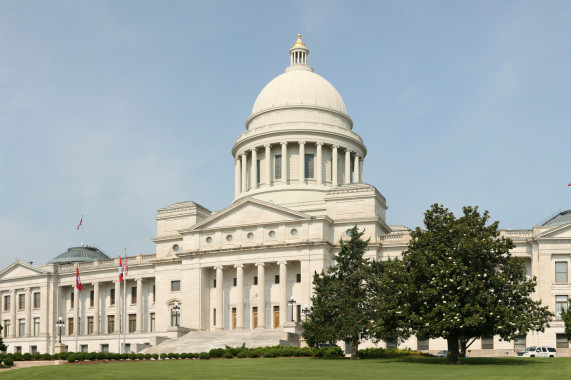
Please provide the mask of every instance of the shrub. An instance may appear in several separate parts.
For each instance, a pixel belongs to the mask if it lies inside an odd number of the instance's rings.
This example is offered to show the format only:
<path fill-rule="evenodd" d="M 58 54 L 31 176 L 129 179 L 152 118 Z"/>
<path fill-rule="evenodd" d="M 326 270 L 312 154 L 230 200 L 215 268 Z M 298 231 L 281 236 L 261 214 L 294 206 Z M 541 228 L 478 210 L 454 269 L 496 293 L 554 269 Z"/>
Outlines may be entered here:
<path fill-rule="evenodd" d="M 75 354 L 76 356 L 76 360 L 79 361 L 83 361 L 87 359 L 87 353 L 81 352 L 79 352 Z"/>
<path fill-rule="evenodd" d="M 174 357 L 174 353 L 168 353 L 167 356 L 169 359 L 173 359 Z"/>
<path fill-rule="evenodd" d="M 25 361 L 29 361 L 32 360 L 32 354 L 30 353 L 25 353 L 22 355 L 22 359 Z"/>
<path fill-rule="evenodd" d="M 161 353 L 160 356 L 161 359 L 163 360 L 167 358 L 167 354 L 165 353 Z"/>
<path fill-rule="evenodd" d="M 121 355 L 120 353 L 120 358 L 124 360 L 127 360 L 129 358 L 129 354 L 127 353 L 122 353 Z"/>
<path fill-rule="evenodd" d="M 144 359 L 146 360 L 150 360 L 152 357 L 152 355 L 148 353 L 146 354 L 144 354 Z"/>
<path fill-rule="evenodd" d="M 279 357 L 279 352 L 277 349 L 273 348 L 269 348 L 264 351 L 263 356 L 265 358 L 272 358 Z"/>
<path fill-rule="evenodd" d="M 137 354 L 136 355 L 137 359 L 141 360 L 145 359 L 145 354 L 139 353 Z"/>
<path fill-rule="evenodd" d="M 198 358 L 201 359 L 205 360 L 206 359 L 210 359 L 210 354 L 207 352 L 202 352 L 200 353 Z"/>
<path fill-rule="evenodd" d="M 104 360 L 106 357 L 105 353 L 103 352 L 100 352 L 96 353 L 96 359 L 100 360 Z"/>
<path fill-rule="evenodd" d="M 132 353 L 134 354 L 129 354 L 128 357 L 130 360 L 136 360 L 137 358 L 137 354 L 136 354 Z"/>
<path fill-rule="evenodd" d="M 181 359 L 186 359 L 188 358 L 188 354 L 186 353 L 181 353 L 180 356 Z"/>
<path fill-rule="evenodd" d="M 41 360 L 52 360 L 52 355 L 49 354 L 49 353 L 45 353 L 41 355 Z"/>
<path fill-rule="evenodd" d="M 42 355 L 38 352 L 36 352 L 36 353 L 32 355 L 34 360 L 40 360 Z"/>
<path fill-rule="evenodd" d="M 260 355 L 258 351 L 259 350 L 254 349 L 252 350 L 250 350 L 246 351 L 247 357 L 254 358 L 258 358 Z"/>
<path fill-rule="evenodd" d="M 223 356 L 226 350 L 221 348 L 214 348 L 209 351 L 210 358 L 219 358 Z"/>
<path fill-rule="evenodd" d="M 244 350 L 237 352 L 237 357 L 240 358 L 244 358 L 248 357 L 247 354 L 248 353 Z"/>
<path fill-rule="evenodd" d="M 21 361 L 23 360 L 23 356 L 22 353 L 16 352 L 18 353 L 14 353 L 13 358 L 14 361 Z"/>
<path fill-rule="evenodd" d="M 87 359 L 90 360 L 96 360 L 97 358 L 97 353 L 95 352 L 91 352 L 87 354 Z"/>
<path fill-rule="evenodd" d="M 11 367 L 13 364 L 13 358 L 11 356 L 7 356 L 3 361 L 5 366 Z"/>
<path fill-rule="evenodd" d="M 223 355 L 222 357 L 228 359 L 232 359 L 234 357 L 230 351 L 226 350 Z"/>
<path fill-rule="evenodd" d="M 158 360 L 159 359 L 159 355 L 155 353 L 153 355 L 152 353 L 152 357 L 154 360 Z"/>
<path fill-rule="evenodd" d="M 67 361 L 70 363 L 72 363 L 76 361 L 77 359 L 75 354 L 71 354 L 67 356 Z"/>

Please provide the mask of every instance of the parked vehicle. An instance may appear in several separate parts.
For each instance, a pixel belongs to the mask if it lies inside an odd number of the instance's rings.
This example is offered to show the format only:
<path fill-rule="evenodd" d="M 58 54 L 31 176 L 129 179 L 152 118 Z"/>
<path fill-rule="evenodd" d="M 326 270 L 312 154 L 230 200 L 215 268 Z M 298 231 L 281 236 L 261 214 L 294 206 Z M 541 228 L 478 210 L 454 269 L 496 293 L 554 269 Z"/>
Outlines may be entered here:
<path fill-rule="evenodd" d="M 557 352 L 555 348 L 547 346 L 531 346 L 522 351 L 518 352 L 517 355 L 519 357 L 557 357 Z"/>
<path fill-rule="evenodd" d="M 447 357 L 447 350 L 443 350 L 441 351 L 437 352 L 439 353 L 434 354 L 435 357 Z"/>

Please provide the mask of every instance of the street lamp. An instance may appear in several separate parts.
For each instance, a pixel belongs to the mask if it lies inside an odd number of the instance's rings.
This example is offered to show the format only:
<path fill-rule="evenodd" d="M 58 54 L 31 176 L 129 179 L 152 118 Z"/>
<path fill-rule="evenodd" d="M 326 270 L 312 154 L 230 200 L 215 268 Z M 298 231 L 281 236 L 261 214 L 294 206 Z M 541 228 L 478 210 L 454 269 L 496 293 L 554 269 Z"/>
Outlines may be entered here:
<path fill-rule="evenodd" d="M 304 316 L 306 320 L 307 319 L 307 315 L 310 313 L 310 309 L 308 308 L 308 304 L 305 304 L 303 310 L 302 308 L 301 312 Z"/>
<path fill-rule="evenodd" d="M 292 313 L 291 321 L 294 322 L 294 306 L 296 303 L 296 302 L 293 297 L 293 295 L 288 302 L 289 305 L 291 305 Z"/>
<path fill-rule="evenodd" d="M 62 317 L 60 316 L 57 321 L 56 324 L 59 330 L 59 342 L 61 345 L 61 332 L 62 326 L 63 328 L 65 324 Z"/>
<path fill-rule="evenodd" d="M 178 327 L 179 327 L 179 316 L 180 308 L 177 301 L 170 311 L 175 313 L 175 326 Z"/>

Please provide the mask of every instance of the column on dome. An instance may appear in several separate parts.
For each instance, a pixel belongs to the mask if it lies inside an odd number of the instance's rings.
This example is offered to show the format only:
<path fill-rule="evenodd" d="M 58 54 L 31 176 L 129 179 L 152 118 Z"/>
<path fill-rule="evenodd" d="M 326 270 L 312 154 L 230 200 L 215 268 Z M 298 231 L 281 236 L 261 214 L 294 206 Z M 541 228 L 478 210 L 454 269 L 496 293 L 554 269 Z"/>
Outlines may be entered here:
<path fill-rule="evenodd" d="M 316 177 L 317 185 L 321 185 L 323 181 L 322 174 L 322 149 L 323 143 L 321 142 L 317 142 L 316 145 Z"/>
<path fill-rule="evenodd" d="M 359 183 L 360 181 L 360 166 L 359 161 L 360 163 L 360 159 L 359 155 L 355 154 L 354 161 L 354 173 L 353 182 L 355 183 Z"/>
<path fill-rule="evenodd" d="M 241 191 L 241 163 L 240 158 L 236 158 L 235 163 L 235 196 L 239 195 Z"/>
<path fill-rule="evenodd" d="M 224 327 L 223 320 L 224 316 L 223 303 L 223 268 L 224 267 L 220 266 L 215 267 L 216 271 L 216 319 L 215 330 L 223 330 L 223 325 Z"/>
<path fill-rule="evenodd" d="M 122 283 L 117 280 L 115 282 L 114 280 L 115 286 L 115 313 L 114 320 L 115 318 L 114 329 L 113 333 L 118 333 L 121 322 L 120 313 L 121 291 L 121 284 Z"/>
<path fill-rule="evenodd" d="M 98 282 L 94 283 L 93 282 L 94 292 L 94 324 L 93 333 L 95 334 L 99 334 L 100 332 L 100 314 L 99 307 L 100 309 L 99 288 L 99 283 Z"/>
<path fill-rule="evenodd" d="M 138 278 L 136 279 L 137 289 L 137 303 L 136 326 L 136 332 L 140 333 L 141 331 L 142 333 L 143 321 L 143 285 L 143 280 L 142 278 Z"/>
<path fill-rule="evenodd" d="M 245 152 L 241 154 L 241 184 L 242 192 L 246 192 L 247 190 L 247 153 Z"/>
<path fill-rule="evenodd" d="M 268 186 L 272 185 L 271 184 L 271 145 L 266 143 L 265 148 L 265 184 Z"/>
<path fill-rule="evenodd" d="M 287 312 L 287 280 L 286 282 L 287 274 L 286 261 L 282 261 L 278 263 L 279 265 L 279 321 L 281 327 L 286 322 Z M 278 327 L 277 325 L 273 327 Z"/>
<path fill-rule="evenodd" d="M 304 183 L 305 179 L 305 141 L 300 141 L 299 144 L 299 181 L 300 183 Z"/>
<path fill-rule="evenodd" d="M 265 314 L 266 308 L 265 303 L 266 305 L 265 298 L 265 272 L 264 263 L 256 263 L 258 276 L 257 295 L 258 318 L 258 322 L 257 329 L 266 329 L 266 318 Z"/>
<path fill-rule="evenodd" d="M 236 310 L 237 314 L 236 317 L 236 329 L 244 329 L 244 296 L 243 267 L 242 263 L 235 265 L 236 271 L 237 285 L 236 306 Z"/>
<path fill-rule="evenodd" d="M 288 162 L 287 155 L 287 142 L 283 142 L 281 143 L 282 149 L 281 168 L 282 174 L 281 172 L 282 182 L 283 184 L 287 184 L 287 160 Z"/>
<path fill-rule="evenodd" d="M 364 182 L 363 169 L 364 161 L 364 157 L 363 157 L 361 158 L 360 159 L 360 166 L 359 164 L 360 170 L 360 175 L 359 182 Z"/>
<path fill-rule="evenodd" d="M 254 148 L 251 151 L 252 156 L 251 163 L 251 182 L 250 188 L 253 189 L 257 187 L 257 150 L 258 149 Z"/>
<path fill-rule="evenodd" d="M 16 322 L 16 292 L 14 289 L 10 289 L 10 300 L 11 306 L 10 304 L 11 310 L 11 336 L 12 338 L 16 338 L 16 333 L 17 329 Z"/>
<path fill-rule="evenodd" d="M 349 184 L 351 183 L 351 179 L 350 175 L 351 173 L 350 166 L 351 168 L 350 155 L 351 153 L 349 149 L 346 149 L 345 154 L 345 169 L 344 184 Z"/>
<path fill-rule="evenodd" d="M 31 336 L 31 313 L 32 309 L 31 300 L 31 289 L 26 287 L 25 292 L 25 308 L 26 312 L 25 317 L 25 336 Z"/>

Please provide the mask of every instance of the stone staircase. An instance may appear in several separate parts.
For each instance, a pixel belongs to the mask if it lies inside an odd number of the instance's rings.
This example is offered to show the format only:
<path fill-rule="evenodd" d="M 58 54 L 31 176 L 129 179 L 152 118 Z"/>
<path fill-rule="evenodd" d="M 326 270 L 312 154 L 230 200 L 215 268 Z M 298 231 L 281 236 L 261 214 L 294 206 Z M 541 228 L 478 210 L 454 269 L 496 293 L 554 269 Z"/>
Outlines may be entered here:
<path fill-rule="evenodd" d="M 245 343 L 248 348 L 280 345 L 291 345 L 289 341 L 279 340 L 284 337 L 279 329 L 269 329 L 265 330 L 235 330 L 213 331 L 192 331 L 178 338 L 170 339 L 165 340 L 155 346 L 143 349 L 140 353 L 185 353 L 183 352 L 194 353 L 207 352 L 213 348 L 238 347 Z"/>

